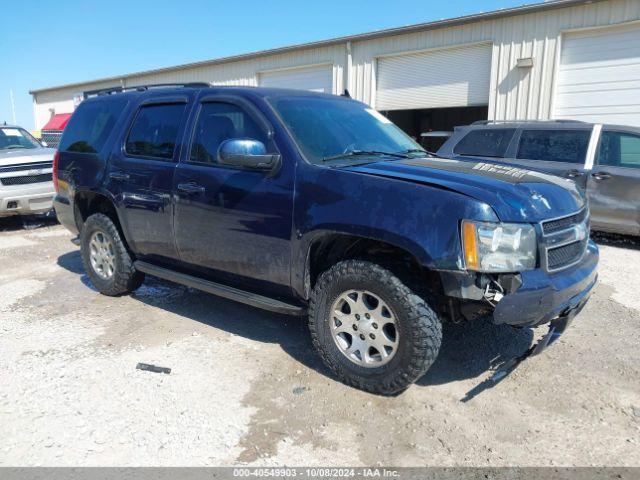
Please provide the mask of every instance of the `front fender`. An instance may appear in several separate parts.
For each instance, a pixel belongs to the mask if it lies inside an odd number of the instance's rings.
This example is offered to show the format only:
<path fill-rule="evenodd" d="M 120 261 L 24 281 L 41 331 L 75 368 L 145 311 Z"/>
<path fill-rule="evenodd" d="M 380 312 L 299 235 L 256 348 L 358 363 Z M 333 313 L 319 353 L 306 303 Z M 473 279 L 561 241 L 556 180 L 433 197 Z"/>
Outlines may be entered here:
<path fill-rule="evenodd" d="M 311 246 L 322 235 L 338 233 L 386 242 L 409 252 L 426 268 L 438 270 L 457 270 L 462 268 L 462 256 L 459 232 L 460 220 L 467 218 L 488 221 L 497 221 L 497 217 L 490 207 L 468 196 L 446 189 L 362 173 L 311 165 L 301 165 L 298 171 L 298 180 L 295 199 L 292 280 L 293 289 L 299 294 L 305 291 L 305 270 Z"/>

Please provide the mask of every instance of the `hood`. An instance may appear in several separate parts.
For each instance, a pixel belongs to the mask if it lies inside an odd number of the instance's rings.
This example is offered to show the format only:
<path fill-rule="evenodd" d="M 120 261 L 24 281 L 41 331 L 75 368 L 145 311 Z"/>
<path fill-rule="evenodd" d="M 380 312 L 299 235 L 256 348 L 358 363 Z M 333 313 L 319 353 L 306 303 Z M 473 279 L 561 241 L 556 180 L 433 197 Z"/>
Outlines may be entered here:
<path fill-rule="evenodd" d="M 492 207 L 501 221 L 508 222 L 525 222 L 532 223 L 573 213 L 581 209 L 586 203 L 584 196 L 572 181 L 551 175 L 505 165 L 436 158 L 417 158 L 402 160 L 384 161 L 342 168 L 350 171 L 408 181 L 458 192 L 485 203 Z"/>
<path fill-rule="evenodd" d="M 36 148 L 34 149 L 18 149 L 0 150 L 0 167 L 7 166 L 11 166 L 29 163 L 52 161 L 55 153 L 55 149 L 45 148 Z"/>

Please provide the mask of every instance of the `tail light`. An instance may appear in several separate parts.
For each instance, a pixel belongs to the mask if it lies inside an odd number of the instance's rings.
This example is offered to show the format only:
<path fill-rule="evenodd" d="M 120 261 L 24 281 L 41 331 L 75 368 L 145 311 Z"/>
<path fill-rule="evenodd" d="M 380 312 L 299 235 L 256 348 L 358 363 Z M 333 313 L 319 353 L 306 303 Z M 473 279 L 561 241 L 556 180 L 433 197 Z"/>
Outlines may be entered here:
<path fill-rule="evenodd" d="M 58 174 L 59 154 L 60 156 L 59 151 L 56 150 L 56 151 L 53 158 L 52 173 L 52 177 L 53 183 L 56 193 L 60 192 L 59 191 L 58 180 Z"/>

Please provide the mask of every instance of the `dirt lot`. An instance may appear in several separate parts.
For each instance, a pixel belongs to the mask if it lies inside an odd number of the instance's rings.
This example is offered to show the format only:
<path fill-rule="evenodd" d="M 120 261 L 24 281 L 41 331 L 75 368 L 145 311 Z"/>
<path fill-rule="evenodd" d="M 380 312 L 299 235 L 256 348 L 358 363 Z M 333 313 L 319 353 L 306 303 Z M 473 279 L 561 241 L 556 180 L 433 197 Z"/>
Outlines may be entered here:
<path fill-rule="evenodd" d="M 488 377 L 492 363 L 523 352 L 543 332 L 496 327 L 483 322 L 463 327 L 447 327 L 439 360 L 420 382 L 396 398 L 381 398 L 346 387 L 333 379 L 312 354 L 303 320 L 267 313 L 151 278 L 134 295 L 111 299 L 95 292 L 83 271 L 79 253 L 62 227 L 50 225 L 24 231 L 17 222 L 0 221 L 0 465 L 347 465 L 440 466 L 640 465 L 640 372 L 638 350 L 640 343 L 640 249 L 630 241 L 601 247 L 600 283 L 589 304 L 565 336 L 542 355 L 527 360 L 504 381 L 465 402 L 461 400 Z M 172 368 L 170 375 L 140 371 L 135 368 L 139 361 Z"/>

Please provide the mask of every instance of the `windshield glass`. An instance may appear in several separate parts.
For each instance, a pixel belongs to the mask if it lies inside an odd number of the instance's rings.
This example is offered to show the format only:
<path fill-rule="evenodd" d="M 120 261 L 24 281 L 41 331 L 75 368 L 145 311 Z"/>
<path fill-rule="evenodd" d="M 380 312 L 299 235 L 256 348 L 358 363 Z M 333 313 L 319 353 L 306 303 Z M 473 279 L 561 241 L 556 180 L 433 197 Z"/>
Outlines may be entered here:
<path fill-rule="evenodd" d="M 7 127 L 0 127 L 0 150 L 25 149 L 32 149 L 39 148 L 40 144 L 27 132 L 23 128 Z"/>
<path fill-rule="evenodd" d="M 419 155 L 426 155 L 425 151 L 399 128 L 381 114 L 363 104 L 342 98 L 302 97 L 271 98 L 270 102 L 288 128 L 307 160 L 313 163 L 323 163 L 335 161 L 362 162 L 362 157 L 371 156 L 381 156 L 385 153 L 396 154 Z"/>

